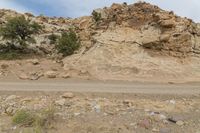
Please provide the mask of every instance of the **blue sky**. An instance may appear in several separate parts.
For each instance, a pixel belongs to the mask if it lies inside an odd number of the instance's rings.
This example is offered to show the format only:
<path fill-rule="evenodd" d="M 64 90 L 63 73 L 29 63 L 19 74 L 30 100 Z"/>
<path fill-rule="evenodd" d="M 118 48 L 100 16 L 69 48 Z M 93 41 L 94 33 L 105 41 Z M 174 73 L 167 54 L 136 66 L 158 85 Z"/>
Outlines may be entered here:
<path fill-rule="evenodd" d="M 31 12 L 35 14 L 36 15 L 43 14 L 48 16 L 52 16 L 73 17 L 77 17 L 86 15 L 90 15 L 93 9 L 100 8 L 105 6 L 109 6 L 113 3 L 121 3 L 126 2 L 130 4 L 131 3 L 137 2 L 139 0 L 0 0 L 0 8 L 4 8 L 16 10 L 20 12 Z M 144 0 L 147 2 L 151 2 L 149 3 L 155 4 L 164 9 L 173 11 L 177 14 L 181 16 L 190 18 L 196 21 L 196 22 L 200 22 L 200 1 L 198 0 Z"/>

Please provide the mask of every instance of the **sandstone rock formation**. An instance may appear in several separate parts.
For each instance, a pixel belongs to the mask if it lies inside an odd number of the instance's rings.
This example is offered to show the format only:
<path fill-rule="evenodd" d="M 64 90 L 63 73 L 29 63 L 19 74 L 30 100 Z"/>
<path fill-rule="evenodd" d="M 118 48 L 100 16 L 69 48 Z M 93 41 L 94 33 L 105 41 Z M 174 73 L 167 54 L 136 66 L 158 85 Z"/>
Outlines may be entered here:
<path fill-rule="evenodd" d="M 101 15 L 100 20 L 96 23 L 93 16 L 83 17 L 74 19 L 64 18 L 51 18 L 43 16 L 34 17 L 32 14 L 23 14 L 28 18 L 39 23 L 45 27 L 41 33 L 41 34 L 36 37 L 37 43 L 31 46 L 46 54 L 52 54 L 52 56 L 56 56 L 54 46 L 51 46 L 47 36 L 52 33 L 59 34 L 63 31 L 67 31 L 71 26 L 75 29 L 81 40 L 82 47 L 80 49 L 76 54 L 66 57 L 63 61 L 65 70 L 70 77 L 79 77 L 92 78 L 104 80 L 145 80 L 163 81 L 170 80 L 190 81 L 199 80 L 200 76 L 199 68 L 200 68 L 199 58 L 200 48 L 200 25 L 189 19 L 180 17 L 174 14 L 173 12 L 165 11 L 156 6 L 143 2 L 130 5 L 125 4 L 114 4 L 110 7 L 95 10 L 93 11 Z M 9 16 L 21 15 L 15 12 L 6 10 L 0 10 L 1 15 L 0 22 L 5 24 L 5 18 Z"/>
<path fill-rule="evenodd" d="M 200 44 L 199 25 L 186 18 L 182 18 L 176 15 L 172 12 L 165 11 L 155 6 L 141 2 L 131 5 L 121 4 L 114 4 L 109 8 L 99 9 L 93 12 L 100 13 L 102 17 L 99 23 L 94 24 L 90 18 L 84 24 L 85 29 L 79 33 L 90 32 L 89 39 L 91 44 L 90 47 L 86 47 L 85 51 L 76 55 L 64 59 L 65 69 L 76 71 L 76 75 L 80 75 L 80 71 L 83 70 L 87 71 L 86 75 L 89 75 L 95 78 L 105 80 L 147 80 L 151 80 L 153 79 L 157 81 L 168 79 L 177 80 L 198 80 L 199 76 L 199 49 Z M 83 33 L 85 35 L 89 35 L 84 33 Z"/>

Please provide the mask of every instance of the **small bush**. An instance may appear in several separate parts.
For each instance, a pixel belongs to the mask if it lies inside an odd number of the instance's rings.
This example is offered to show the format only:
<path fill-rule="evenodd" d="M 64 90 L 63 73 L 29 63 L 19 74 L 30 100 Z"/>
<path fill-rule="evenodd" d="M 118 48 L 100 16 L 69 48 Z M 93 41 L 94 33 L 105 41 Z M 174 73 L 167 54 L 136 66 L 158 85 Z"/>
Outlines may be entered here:
<path fill-rule="evenodd" d="M 35 120 L 34 121 L 34 117 L 30 112 L 23 110 L 18 111 L 15 115 L 14 115 L 12 120 L 14 124 L 19 125 L 24 125 L 28 126 L 29 124 L 29 126 L 33 124 Z"/>
<path fill-rule="evenodd" d="M 58 40 L 58 44 L 56 46 L 57 51 L 58 49 L 58 53 L 62 53 L 64 57 L 65 56 L 72 55 L 74 52 L 75 51 L 80 47 L 80 43 L 79 39 L 76 34 L 71 28 L 69 31 L 70 32 L 66 32 L 62 33 L 61 37 Z"/>
<path fill-rule="evenodd" d="M 26 49 L 18 47 L 12 44 L 10 44 L 4 45 L 0 44 L 0 60 L 10 60 L 21 59 L 25 57 L 29 57 L 35 54 L 35 51 L 30 49 Z"/>
<path fill-rule="evenodd" d="M 57 40 L 58 40 L 59 36 L 54 34 L 52 34 L 48 36 L 49 41 L 50 39 L 50 44 L 56 44 Z"/>
<path fill-rule="evenodd" d="M 33 127 L 36 133 L 41 133 L 43 130 L 51 128 L 52 124 L 53 123 L 55 119 L 54 117 L 55 111 L 54 107 L 50 106 L 52 107 L 47 108 L 43 110 L 41 110 L 37 112 L 28 111 L 22 110 L 18 111 L 13 117 L 12 122 L 13 120 L 13 124 L 23 126 L 28 126 Z"/>
<path fill-rule="evenodd" d="M 95 11 L 93 11 L 92 15 L 94 20 L 96 21 L 94 22 L 99 22 L 101 19 L 101 14 Z"/>
<path fill-rule="evenodd" d="M 44 129 L 48 129 L 52 127 L 52 124 L 55 119 L 54 115 L 55 113 L 55 108 L 51 106 L 51 107 L 48 108 L 43 110 L 39 113 L 36 115 L 34 124 L 35 132 L 38 133 L 42 132 Z"/>

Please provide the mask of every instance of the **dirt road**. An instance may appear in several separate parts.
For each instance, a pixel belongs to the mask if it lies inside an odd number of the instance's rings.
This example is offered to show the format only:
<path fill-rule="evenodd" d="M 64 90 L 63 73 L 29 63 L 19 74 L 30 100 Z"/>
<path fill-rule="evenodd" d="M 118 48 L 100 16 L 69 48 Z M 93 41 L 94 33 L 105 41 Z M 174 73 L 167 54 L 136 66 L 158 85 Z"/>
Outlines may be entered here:
<path fill-rule="evenodd" d="M 0 81 L 0 91 L 63 91 L 84 92 L 101 92 L 122 93 L 132 93 L 153 94 L 170 94 L 183 95 L 188 94 L 186 95 L 200 94 L 200 84 L 198 83 L 172 84 L 155 83 L 145 83 L 133 82 L 111 81 L 104 81 L 76 80 L 72 79 L 64 80 L 59 79 L 55 80 L 56 79 L 52 80 L 41 80 L 35 81 L 15 80 L 4 80 Z"/>

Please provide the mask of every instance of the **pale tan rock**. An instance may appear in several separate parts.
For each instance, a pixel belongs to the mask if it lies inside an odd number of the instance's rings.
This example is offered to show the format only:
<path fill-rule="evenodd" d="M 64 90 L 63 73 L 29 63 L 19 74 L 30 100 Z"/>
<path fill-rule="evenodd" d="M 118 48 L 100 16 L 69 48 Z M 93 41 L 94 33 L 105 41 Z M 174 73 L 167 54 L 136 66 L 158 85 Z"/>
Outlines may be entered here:
<path fill-rule="evenodd" d="M 183 126 L 184 124 L 184 122 L 182 121 L 178 121 L 175 123 L 179 126 Z"/>
<path fill-rule="evenodd" d="M 63 94 L 62 97 L 63 98 L 72 98 L 76 96 L 74 94 L 70 92 L 67 92 Z"/>
<path fill-rule="evenodd" d="M 19 79 L 25 80 L 29 79 L 29 77 L 26 73 L 22 73 L 18 75 Z"/>
<path fill-rule="evenodd" d="M 55 100 L 55 104 L 60 106 L 64 106 L 65 104 L 66 99 L 65 101 L 65 99 L 61 99 L 56 101 Z"/>
<path fill-rule="evenodd" d="M 57 76 L 57 72 L 53 71 L 47 71 L 44 75 L 46 76 L 44 77 L 51 78 L 56 78 Z"/>
<path fill-rule="evenodd" d="M 34 65 L 38 65 L 39 64 L 39 60 L 37 59 L 32 59 L 27 61 L 31 63 Z"/>
<path fill-rule="evenodd" d="M 70 74 L 69 73 L 65 73 L 60 76 L 65 79 L 70 78 Z"/>

